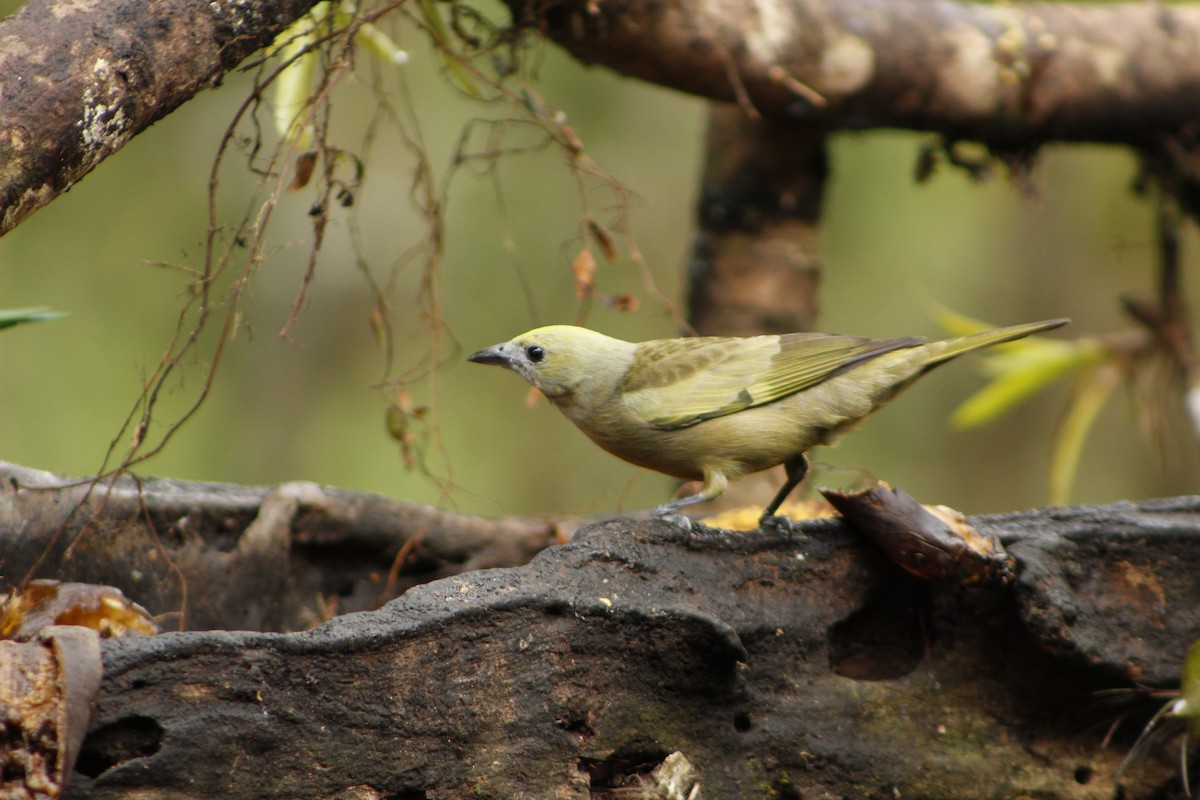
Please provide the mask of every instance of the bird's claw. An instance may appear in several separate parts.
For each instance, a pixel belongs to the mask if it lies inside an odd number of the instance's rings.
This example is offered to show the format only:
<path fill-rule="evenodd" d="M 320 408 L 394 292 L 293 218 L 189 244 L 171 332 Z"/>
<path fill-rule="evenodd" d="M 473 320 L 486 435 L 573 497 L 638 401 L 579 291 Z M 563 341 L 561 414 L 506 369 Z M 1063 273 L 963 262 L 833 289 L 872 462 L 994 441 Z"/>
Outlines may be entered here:
<path fill-rule="evenodd" d="M 652 519 L 677 527 L 681 528 L 686 531 L 690 532 L 696 529 L 699 524 L 684 514 L 674 512 L 659 514 L 651 514 Z"/>
<path fill-rule="evenodd" d="M 783 515 L 769 514 L 765 514 L 759 518 L 759 528 L 764 531 L 771 530 L 782 532 L 788 530 L 791 523 L 790 519 Z"/>

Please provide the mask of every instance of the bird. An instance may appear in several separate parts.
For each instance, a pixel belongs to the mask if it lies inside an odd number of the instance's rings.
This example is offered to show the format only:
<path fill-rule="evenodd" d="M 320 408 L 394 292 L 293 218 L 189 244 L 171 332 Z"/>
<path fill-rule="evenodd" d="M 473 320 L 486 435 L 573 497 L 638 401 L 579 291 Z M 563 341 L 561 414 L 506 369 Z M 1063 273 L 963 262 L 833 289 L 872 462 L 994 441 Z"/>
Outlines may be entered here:
<path fill-rule="evenodd" d="M 577 325 L 542 326 L 468 356 L 470 362 L 503 366 L 524 377 L 599 447 L 630 463 L 687 481 L 703 481 L 699 492 L 655 507 L 651 517 L 677 517 L 682 509 L 718 498 L 732 479 L 783 464 L 787 480 L 761 514 L 760 525 L 770 524 L 787 496 L 802 482 L 808 470 L 807 451 L 816 446 L 832 444 L 929 370 L 967 352 L 1057 328 L 1070 320 L 1056 319 L 1001 328 L 933 342 L 917 336 L 886 339 L 808 332 L 742 337 L 686 337 L 630 343 Z"/>

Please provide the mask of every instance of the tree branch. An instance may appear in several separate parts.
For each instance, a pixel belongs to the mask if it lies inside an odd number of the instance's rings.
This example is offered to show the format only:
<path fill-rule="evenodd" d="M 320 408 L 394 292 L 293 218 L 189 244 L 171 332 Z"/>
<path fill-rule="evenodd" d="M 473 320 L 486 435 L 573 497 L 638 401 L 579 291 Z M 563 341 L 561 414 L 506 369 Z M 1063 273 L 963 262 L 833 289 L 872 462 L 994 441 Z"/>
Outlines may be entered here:
<path fill-rule="evenodd" d="M 813 329 L 817 313 L 816 290 L 821 267 L 819 218 L 828 166 L 824 130 L 773 119 L 750 120 L 738 107 L 712 103 L 709 112 L 705 170 L 698 212 L 699 230 L 687 270 L 690 321 L 700 335 L 744 336 Z"/>
<path fill-rule="evenodd" d="M 508 0 L 518 23 L 540 29 L 577 57 L 658 84 L 718 100 L 749 104 L 760 114 L 836 128 L 903 127 L 977 140 L 1005 150 L 1029 148 L 1050 140 L 1112 142 L 1151 146 L 1170 135 L 1194 144 L 1200 133 L 1200 7 L 1150 4 L 1011 3 L 992 5 L 936 0 L 879 3 L 871 0 L 740 0 L 725 2 L 618 0 L 600 3 L 583 0 Z M 813 90 L 825 101 L 813 103 Z"/>
<path fill-rule="evenodd" d="M 0 236 L 70 187 L 137 134 L 206 87 L 218 85 L 225 74 L 252 53 L 272 42 L 276 35 L 315 4 L 315 0 L 152 0 L 29 0 L 18 12 L 0 22 L 0 223 Z"/>

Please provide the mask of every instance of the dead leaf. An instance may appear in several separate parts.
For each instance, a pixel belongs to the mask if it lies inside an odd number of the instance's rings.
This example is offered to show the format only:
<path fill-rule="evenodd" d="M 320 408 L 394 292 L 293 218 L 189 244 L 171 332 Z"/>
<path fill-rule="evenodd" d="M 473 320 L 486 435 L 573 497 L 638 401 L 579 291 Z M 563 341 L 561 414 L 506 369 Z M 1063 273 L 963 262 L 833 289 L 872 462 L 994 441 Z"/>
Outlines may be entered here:
<path fill-rule="evenodd" d="M 24 641 L 32 640 L 41 629 L 54 625 L 73 625 L 92 629 L 105 639 L 137 634 L 150 635 L 158 633 L 158 627 L 146 610 L 126 597 L 116 587 L 79 583 L 66 583 L 50 580 L 35 580 L 20 589 L 14 589 L 0 603 L 0 638 Z"/>
<path fill-rule="evenodd" d="M 42 632 L 36 641 L 22 642 L 0 641 L 0 725 L 4 730 L 6 747 L 0 748 L 0 796 L 8 798 L 56 798 L 61 796 L 66 776 L 70 774 L 84 737 L 103 672 L 98 638 L 95 632 L 72 626 L 51 626 Z"/>
<path fill-rule="evenodd" d="M 620 293 L 613 297 L 609 303 L 612 308 L 619 311 L 629 313 L 636 312 L 639 306 L 639 303 L 636 297 L 629 293 Z"/>
<path fill-rule="evenodd" d="M 287 191 L 292 192 L 297 191 L 305 187 L 309 183 L 317 161 L 317 151 L 307 151 L 298 155 L 295 162 L 293 180 L 289 185 Z"/>
<path fill-rule="evenodd" d="M 581 299 L 590 293 L 593 287 L 596 268 L 596 261 L 589 248 L 584 247 L 572 262 L 572 270 L 575 280 L 577 298 Z"/>
<path fill-rule="evenodd" d="M 595 220 L 589 217 L 587 221 L 587 225 L 589 233 L 600 249 L 607 260 L 611 262 L 616 260 L 619 255 L 617 247 L 611 235 L 606 228 Z"/>
<path fill-rule="evenodd" d="M 418 428 L 416 424 L 425 417 L 428 411 L 428 407 L 415 405 L 408 390 L 399 386 L 386 412 L 386 424 L 389 435 L 399 444 L 407 468 L 411 469 L 415 466 L 417 458 Z"/>

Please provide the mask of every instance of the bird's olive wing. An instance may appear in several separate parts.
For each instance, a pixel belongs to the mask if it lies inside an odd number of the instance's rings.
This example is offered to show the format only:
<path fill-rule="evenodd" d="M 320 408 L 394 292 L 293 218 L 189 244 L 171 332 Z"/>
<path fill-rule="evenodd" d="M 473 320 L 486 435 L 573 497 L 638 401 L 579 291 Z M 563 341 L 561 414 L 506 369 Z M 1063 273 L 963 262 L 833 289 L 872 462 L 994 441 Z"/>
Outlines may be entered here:
<path fill-rule="evenodd" d="M 622 385 L 623 404 L 644 421 L 663 429 L 677 429 L 748 408 L 767 404 L 816 385 L 865 360 L 896 349 L 918 345 L 924 340 L 912 338 L 885 340 L 823 334 L 788 334 L 780 336 L 762 336 L 743 339 L 727 338 L 676 339 L 642 343 Z"/>

